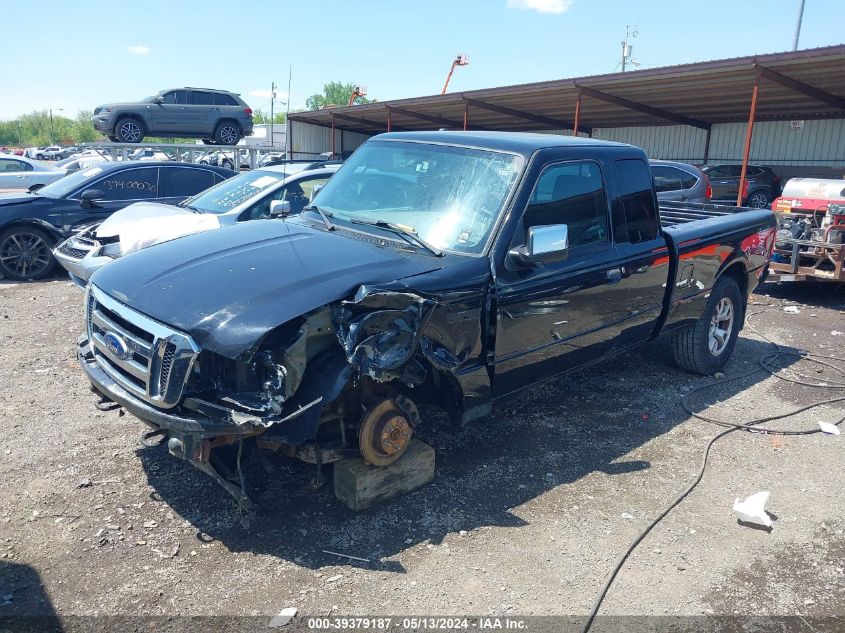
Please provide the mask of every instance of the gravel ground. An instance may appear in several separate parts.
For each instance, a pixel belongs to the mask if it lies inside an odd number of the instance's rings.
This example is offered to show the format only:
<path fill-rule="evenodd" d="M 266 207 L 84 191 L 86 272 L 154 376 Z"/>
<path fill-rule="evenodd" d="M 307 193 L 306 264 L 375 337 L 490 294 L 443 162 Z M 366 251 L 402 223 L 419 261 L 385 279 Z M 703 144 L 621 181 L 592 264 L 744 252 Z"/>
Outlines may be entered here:
<path fill-rule="evenodd" d="M 720 429 L 690 417 L 679 404 L 682 395 L 718 379 L 689 375 L 675 368 L 663 342 L 528 392 L 490 416 L 458 431 L 433 412 L 421 437 L 437 449 L 437 479 L 432 485 L 373 510 L 354 515 L 332 496 L 330 486 L 314 493 L 308 486 L 311 468 L 278 455 L 246 469 L 262 513 L 244 521 L 234 501 L 207 476 L 160 450 L 140 447 L 141 424 L 130 415 L 96 411 L 88 385 L 74 359 L 74 344 L 82 322 L 81 293 L 62 278 L 35 284 L 0 283 L 0 478 L 0 615 L 117 616 L 255 616 L 262 622 L 284 607 L 298 607 L 299 616 L 343 614 L 585 615 L 616 559 L 638 533 L 696 473 L 705 443 Z M 843 438 L 819 434 L 787 437 L 734 432 L 715 445 L 705 477 L 697 489 L 652 532 L 629 559 L 606 598 L 601 614 L 694 616 L 704 614 L 820 617 L 845 616 L 845 516 L 841 513 L 845 479 Z M 771 347 L 761 334 L 788 348 L 845 356 L 845 286 L 770 285 L 752 298 L 752 328 L 744 329 L 725 376 L 746 374 Z M 738 422 L 843 393 L 791 384 L 760 372 L 690 397 L 695 409 Z M 733 500 L 765 489 L 771 490 L 770 512 L 778 518 L 771 532 L 740 526 L 731 510 Z M 835 421 L 845 410 L 840 403 L 773 424 L 782 428 L 815 428 L 818 420 Z M 813 381 L 837 380 L 832 371 L 804 362 L 792 366 Z M 367 559 L 367 564 L 322 553 L 325 549 Z"/>

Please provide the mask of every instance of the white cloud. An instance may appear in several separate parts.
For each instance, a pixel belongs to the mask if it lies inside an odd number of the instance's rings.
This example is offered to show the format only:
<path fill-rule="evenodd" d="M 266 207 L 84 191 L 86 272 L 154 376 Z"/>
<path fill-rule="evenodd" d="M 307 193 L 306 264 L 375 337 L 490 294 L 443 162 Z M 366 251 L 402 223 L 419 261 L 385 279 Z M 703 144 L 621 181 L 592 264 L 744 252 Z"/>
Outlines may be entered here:
<path fill-rule="evenodd" d="M 574 0 L 507 0 L 507 8 L 523 10 L 533 10 L 541 13 L 550 14 L 559 14 L 568 10 L 572 5 Z"/>
<path fill-rule="evenodd" d="M 257 98 L 270 99 L 272 96 L 271 90 L 267 89 L 254 89 L 247 92 L 248 96 Z M 287 93 L 276 90 L 276 98 L 283 100 L 287 98 Z"/>
<path fill-rule="evenodd" d="M 140 45 L 135 45 L 128 47 L 127 51 L 133 54 L 142 56 L 146 55 L 150 52 L 150 48 L 146 46 Z"/>

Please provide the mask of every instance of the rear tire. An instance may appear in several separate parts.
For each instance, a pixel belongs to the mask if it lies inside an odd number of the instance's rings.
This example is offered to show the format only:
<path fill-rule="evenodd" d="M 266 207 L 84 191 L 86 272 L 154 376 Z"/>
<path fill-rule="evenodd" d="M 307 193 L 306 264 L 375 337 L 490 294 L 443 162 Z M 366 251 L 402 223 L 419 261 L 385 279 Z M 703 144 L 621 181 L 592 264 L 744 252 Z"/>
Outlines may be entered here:
<path fill-rule="evenodd" d="M 5 278 L 17 281 L 29 281 L 43 279 L 53 272 L 57 263 L 52 254 L 53 239 L 43 230 L 28 226 L 15 226 L 0 233 L 0 270 Z"/>
<path fill-rule="evenodd" d="M 224 121 L 217 125 L 214 135 L 214 142 L 219 145 L 236 145 L 242 137 L 241 132 L 237 124 L 230 121 Z"/>
<path fill-rule="evenodd" d="M 207 138 L 203 138 L 202 141 L 203 144 L 210 145 L 214 144 L 214 140 L 212 139 Z"/>
<path fill-rule="evenodd" d="M 720 277 L 715 284 L 702 314 L 694 324 L 672 333 L 672 349 L 675 362 L 684 370 L 701 375 L 710 375 L 722 369 L 730 357 L 734 348 L 742 319 L 743 304 L 740 290 L 736 282 L 730 277 Z"/>

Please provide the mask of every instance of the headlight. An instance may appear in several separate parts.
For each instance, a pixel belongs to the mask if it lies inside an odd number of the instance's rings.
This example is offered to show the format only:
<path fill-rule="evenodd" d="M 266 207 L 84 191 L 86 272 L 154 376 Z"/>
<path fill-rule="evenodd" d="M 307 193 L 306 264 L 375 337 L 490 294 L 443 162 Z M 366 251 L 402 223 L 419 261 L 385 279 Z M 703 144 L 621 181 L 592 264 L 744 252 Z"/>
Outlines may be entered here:
<path fill-rule="evenodd" d="M 119 258 L 121 254 L 120 245 L 119 241 L 106 245 L 101 248 L 100 255 L 110 257 L 114 259 Z"/>

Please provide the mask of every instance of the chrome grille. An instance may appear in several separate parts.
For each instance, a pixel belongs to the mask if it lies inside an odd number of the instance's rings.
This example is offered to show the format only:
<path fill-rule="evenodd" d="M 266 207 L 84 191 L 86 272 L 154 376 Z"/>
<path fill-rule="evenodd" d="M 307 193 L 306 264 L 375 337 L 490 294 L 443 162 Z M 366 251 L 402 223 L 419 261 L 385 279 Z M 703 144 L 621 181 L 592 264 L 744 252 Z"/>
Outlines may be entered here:
<path fill-rule="evenodd" d="M 114 380 L 130 393 L 162 408 L 171 408 L 181 400 L 185 384 L 199 350 L 191 338 L 147 317 L 117 301 L 94 286 L 89 286 L 87 310 L 87 323 L 88 335 L 94 356 L 101 368 Z"/>

